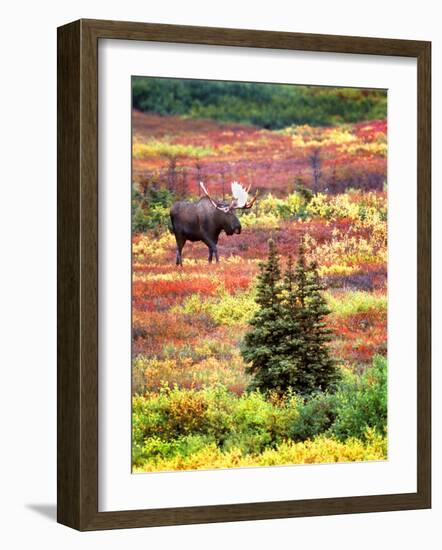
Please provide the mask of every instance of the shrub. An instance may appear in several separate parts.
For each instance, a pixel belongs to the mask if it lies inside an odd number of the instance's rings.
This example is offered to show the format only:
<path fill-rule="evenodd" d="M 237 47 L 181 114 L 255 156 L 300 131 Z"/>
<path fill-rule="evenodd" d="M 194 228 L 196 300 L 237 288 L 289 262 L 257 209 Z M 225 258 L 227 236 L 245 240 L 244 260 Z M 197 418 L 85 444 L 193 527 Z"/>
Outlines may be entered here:
<path fill-rule="evenodd" d="M 141 233 L 152 230 L 158 234 L 167 230 L 170 222 L 169 210 L 174 199 L 173 194 L 166 189 L 158 189 L 152 186 L 144 194 L 135 189 L 135 185 L 133 185 L 132 196 L 132 229 L 133 233 Z"/>
<path fill-rule="evenodd" d="M 171 388 L 165 388 L 157 394 L 133 397 L 133 428 L 134 456 L 146 455 L 150 448 L 155 458 L 156 449 L 161 447 L 159 441 L 168 442 L 192 435 L 204 436 L 221 448 L 226 449 L 239 448 L 244 454 L 261 452 L 266 448 L 279 444 L 290 437 L 290 429 L 298 414 L 298 397 L 290 396 L 284 401 L 273 402 L 265 399 L 261 393 L 255 392 L 238 397 L 221 385 L 200 390 Z M 167 452 L 179 452 L 180 446 L 164 446 Z M 156 440 L 151 445 L 145 446 L 152 438 Z"/>
<path fill-rule="evenodd" d="M 289 391 L 284 397 L 272 392 L 266 396 L 257 391 L 237 396 L 221 385 L 196 390 L 192 389 L 164 388 L 157 393 L 133 397 L 133 463 L 136 468 L 149 470 L 221 467 L 215 464 L 238 465 L 261 465 L 349 460 L 380 459 L 386 457 L 386 360 L 378 355 L 362 376 L 347 374 L 335 394 L 318 393 L 304 399 Z"/>
<path fill-rule="evenodd" d="M 289 397 L 285 400 L 268 400 L 259 392 L 253 392 L 240 399 L 233 411 L 232 418 L 233 429 L 223 446 L 224 450 L 239 449 L 244 454 L 254 454 L 263 452 L 266 448 L 272 448 L 286 440 L 290 437 L 290 427 L 298 415 L 298 398 L 294 396 Z"/>
<path fill-rule="evenodd" d="M 349 266 L 353 267 L 363 264 L 386 264 L 387 256 L 386 225 L 384 222 L 378 232 L 373 229 L 370 233 L 369 238 L 365 238 L 362 234 L 349 230 L 344 232 L 337 229 L 333 230 L 332 239 L 321 244 L 311 237 L 306 238 L 309 259 L 316 261 L 321 261 L 322 265 L 326 264 L 331 265 Z"/>
<path fill-rule="evenodd" d="M 142 261 L 154 263 L 163 260 L 169 254 L 169 249 L 174 246 L 175 242 L 174 236 L 166 231 L 158 238 L 153 238 L 152 234 L 142 235 L 137 241 L 133 243 L 132 250 L 132 257 L 134 262 Z"/>
<path fill-rule="evenodd" d="M 380 223 L 385 223 L 387 219 L 387 212 L 385 200 L 378 197 L 375 192 L 362 193 L 358 190 L 351 189 L 346 192 L 333 195 L 325 193 L 316 193 L 304 208 L 309 217 L 326 219 L 331 221 L 335 221 L 339 219 L 349 219 L 364 226 L 373 226 Z"/>
<path fill-rule="evenodd" d="M 170 459 L 176 456 L 190 456 L 199 452 L 212 443 L 211 438 L 198 435 L 182 436 L 176 439 L 166 441 L 154 436 L 146 440 L 143 445 L 136 444 L 133 446 L 132 461 L 134 467 L 141 467 L 147 461 L 154 464 L 160 462 L 165 459 Z"/>
<path fill-rule="evenodd" d="M 234 448 L 228 451 L 223 451 L 211 443 L 192 454 L 186 455 L 176 455 L 171 458 L 158 459 L 135 465 L 134 472 L 140 472 L 174 470 L 191 470 L 220 468 L 268 466 L 291 464 L 307 464 L 375 460 L 385 460 L 387 456 L 387 446 L 386 439 L 372 431 L 370 431 L 364 441 L 352 438 L 346 444 L 329 437 L 320 436 L 314 439 L 296 443 L 288 441 L 280 444 L 273 449 L 268 449 L 260 454 L 244 454 L 239 448 Z"/>
<path fill-rule="evenodd" d="M 346 291 L 348 292 L 336 294 L 327 293 L 325 297 L 330 308 L 335 315 L 346 316 L 354 315 L 360 313 L 367 313 L 371 311 L 385 311 L 387 308 L 387 296 L 384 294 L 379 294 L 363 291 Z"/>
<path fill-rule="evenodd" d="M 260 200 L 253 211 L 240 213 L 241 221 L 243 227 L 250 227 L 257 226 L 270 228 L 279 226 L 282 220 L 303 220 L 308 216 L 307 205 L 310 198 L 304 193 L 299 191 L 290 194 L 283 198 L 275 197 L 271 192 Z"/>
<path fill-rule="evenodd" d="M 158 156 L 169 157 L 176 157 L 180 156 L 187 157 L 193 157 L 198 158 L 213 154 L 214 152 L 211 148 L 180 144 L 174 144 L 162 141 L 153 140 L 147 143 L 133 143 L 133 158 L 138 159 L 144 159 Z"/>
<path fill-rule="evenodd" d="M 319 393 L 304 401 L 298 409 L 298 414 L 290 428 L 290 438 L 295 441 L 304 441 L 308 439 L 312 439 L 317 435 L 326 432 L 332 425 L 336 417 L 336 400 L 335 395 L 326 393 Z"/>
<path fill-rule="evenodd" d="M 194 294 L 186 298 L 182 306 L 175 308 L 175 311 L 185 315 L 202 315 L 210 317 L 216 325 L 231 326 L 237 324 L 242 324 L 248 322 L 256 312 L 258 307 L 254 299 L 254 290 L 243 292 L 238 292 L 231 294 L 220 288 L 216 296 L 210 299 L 208 298 L 203 301 L 198 294 Z"/>
<path fill-rule="evenodd" d="M 331 428 L 331 433 L 341 441 L 354 437 L 364 439 L 367 433 L 367 429 L 371 428 L 383 436 L 387 434 L 387 359 L 377 354 L 373 359 L 373 365 L 365 370 L 361 377 L 348 374 L 345 381 L 343 381 L 336 395 L 336 419 Z"/>

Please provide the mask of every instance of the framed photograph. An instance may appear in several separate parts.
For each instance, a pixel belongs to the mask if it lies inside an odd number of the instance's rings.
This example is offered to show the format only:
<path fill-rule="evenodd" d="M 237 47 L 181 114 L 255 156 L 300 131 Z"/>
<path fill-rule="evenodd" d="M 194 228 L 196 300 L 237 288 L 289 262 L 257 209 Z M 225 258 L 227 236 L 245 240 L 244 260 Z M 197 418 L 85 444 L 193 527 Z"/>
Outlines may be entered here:
<path fill-rule="evenodd" d="M 429 508 L 431 504 L 430 344 L 430 276 L 431 46 L 430 42 L 90 20 L 80 20 L 58 28 L 58 521 L 78 531 Z"/>

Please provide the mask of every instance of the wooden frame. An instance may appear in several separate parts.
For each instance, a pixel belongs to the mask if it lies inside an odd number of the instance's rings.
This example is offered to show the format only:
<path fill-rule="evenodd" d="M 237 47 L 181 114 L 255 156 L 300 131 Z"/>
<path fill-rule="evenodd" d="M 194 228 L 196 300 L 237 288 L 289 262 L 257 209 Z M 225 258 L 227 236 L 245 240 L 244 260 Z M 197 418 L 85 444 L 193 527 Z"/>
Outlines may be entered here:
<path fill-rule="evenodd" d="M 431 136 L 431 46 L 429 42 L 260 31 L 90 20 L 80 20 L 58 28 L 58 394 L 58 522 L 80 530 L 89 530 L 232 521 L 427 508 L 431 506 L 430 396 L 431 328 L 430 232 Z M 418 264 L 417 431 L 418 445 L 416 493 L 290 501 L 245 503 L 241 504 L 107 512 L 98 512 L 98 173 L 97 169 L 98 145 L 98 40 L 102 38 L 329 52 L 415 57 L 418 65 Z"/>

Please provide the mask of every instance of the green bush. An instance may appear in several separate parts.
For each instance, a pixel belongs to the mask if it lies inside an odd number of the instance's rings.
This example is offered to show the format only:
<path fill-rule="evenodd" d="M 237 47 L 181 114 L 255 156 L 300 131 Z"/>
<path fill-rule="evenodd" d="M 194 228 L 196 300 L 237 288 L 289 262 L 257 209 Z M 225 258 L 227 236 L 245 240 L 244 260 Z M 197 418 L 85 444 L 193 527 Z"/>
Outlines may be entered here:
<path fill-rule="evenodd" d="M 297 396 L 287 397 L 285 401 L 279 401 L 273 402 L 265 397 L 259 392 L 253 392 L 240 399 L 233 412 L 232 423 L 234 428 L 224 443 L 224 449 L 240 449 L 243 454 L 255 454 L 263 452 L 267 448 L 273 448 L 290 437 L 290 427 L 298 415 L 298 400 Z"/>
<path fill-rule="evenodd" d="M 174 311 L 180 314 L 206 316 L 212 320 L 216 325 L 229 326 L 240 324 L 247 323 L 257 310 L 257 305 L 255 301 L 255 290 L 253 287 L 247 291 L 231 294 L 223 288 L 219 289 L 216 296 L 207 298 L 202 302 L 200 295 L 196 294 L 192 294 L 184 300 L 183 304 L 175 307 Z"/>
<path fill-rule="evenodd" d="M 149 438 L 142 444 L 135 442 L 133 446 L 132 461 L 134 466 L 141 466 L 145 461 L 154 462 L 172 458 L 176 456 L 190 456 L 200 451 L 212 443 L 212 438 L 199 435 L 187 435 L 171 440 L 163 440 L 155 436 Z"/>
<path fill-rule="evenodd" d="M 170 207 L 174 201 L 174 197 L 172 193 L 166 189 L 157 189 L 151 186 L 143 195 L 133 184 L 132 189 L 132 233 L 142 233 L 151 230 L 158 232 L 164 231 L 168 229 L 170 222 L 170 217 L 169 213 Z"/>
<path fill-rule="evenodd" d="M 331 428 L 331 433 L 342 441 L 352 437 L 364 439 L 367 433 L 367 428 L 375 429 L 380 435 L 386 435 L 387 431 L 387 359 L 378 355 L 373 358 L 373 365 L 365 370 L 362 376 L 348 375 L 341 385 L 335 396 L 336 402 L 336 418 Z"/>
<path fill-rule="evenodd" d="M 260 200 L 255 213 L 258 223 L 261 217 L 272 219 L 273 218 L 278 221 L 283 220 L 289 220 L 304 219 L 307 215 L 307 207 L 309 199 L 301 192 L 293 192 L 286 196 L 284 199 L 276 197 L 270 193 L 268 194 Z"/>
<path fill-rule="evenodd" d="M 387 308 L 387 296 L 383 294 L 377 294 L 365 291 L 347 291 L 343 293 L 333 294 L 329 292 L 325 293 L 325 297 L 328 305 L 334 314 L 342 316 L 349 316 L 361 313 L 367 313 L 371 311 L 385 311 Z"/>
<path fill-rule="evenodd" d="M 185 459 L 209 449 L 226 454 L 239 452 L 241 456 L 257 456 L 288 443 L 313 441 L 322 436 L 348 444 L 355 440 L 368 443 L 379 436 L 385 444 L 387 431 L 387 363 L 385 358 L 376 355 L 371 366 L 361 376 L 347 374 L 340 383 L 336 393 L 317 393 L 307 397 L 301 397 L 289 391 L 283 397 L 271 393 L 266 396 L 258 391 L 236 395 L 220 385 L 198 390 L 191 389 L 165 388 L 159 392 L 133 397 L 133 465 L 138 467 L 180 457 Z"/>
<path fill-rule="evenodd" d="M 283 399 L 266 398 L 259 392 L 252 392 L 238 397 L 221 386 L 201 390 L 180 390 L 176 388 L 145 397 L 135 396 L 133 402 L 134 461 L 141 457 L 168 457 L 178 455 L 186 456 L 200 441 L 202 446 L 211 443 L 226 451 L 238 448 L 244 455 L 260 453 L 269 448 L 273 448 L 288 440 L 303 441 L 327 430 L 333 421 L 334 413 L 332 395 L 320 394 L 306 401 L 293 394 L 289 394 Z M 194 441 L 187 439 L 191 436 L 202 438 Z"/>
<path fill-rule="evenodd" d="M 298 414 L 297 404 L 299 399 L 295 396 L 290 396 L 284 401 L 274 403 L 256 391 L 239 397 L 221 386 L 201 390 L 165 389 L 157 394 L 152 394 L 145 397 L 137 396 L 133 397 L 133 428 L 134 456 L 145 455 L 151 449 L 154 457 L 157 448 L 164 449 L 160 452 L 169 452 L 180 453 L 183 447 L 176 444 L 162 447 L 159 442 L 181 441 L 183 437 L 194 435 L 202 436 L 224 449 L 239 448 L 245 453 L 261 452 L 266 448 L 280 443 L 289 438 L 291 427 Z M 155 440 L 152 444 L 146 445 L 151 440 Z"/>
<path fill-rule="evenodd" d="M 304 441 L 308 439 L 312 439 L 317 435 L 326 432 L 332 425 L 336 418 L 336 399 L 334 394 L 323 393 L 319 393 L 306 400 L 305 400 L 298 410 L 298 415 L 292 425 L 290 432 L 290 438 L 294 441 Z"/>

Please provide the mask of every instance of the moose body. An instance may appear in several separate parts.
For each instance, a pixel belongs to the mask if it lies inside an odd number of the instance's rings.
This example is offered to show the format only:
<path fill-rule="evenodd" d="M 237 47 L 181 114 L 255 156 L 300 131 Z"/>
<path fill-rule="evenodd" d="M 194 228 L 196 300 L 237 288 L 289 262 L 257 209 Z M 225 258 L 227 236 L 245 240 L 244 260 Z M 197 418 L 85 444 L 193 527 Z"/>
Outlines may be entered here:
<path fill-rule="evenodd" d="M 229 236 L 241 233 L 241 224 L 235 213 L 235 208 L 250 208 L 256 198 L 251 203 L 247 205 L 247 192 L 241 188 L 245 194 L 241 198 L 241 203 L 236 197 L 230 205 L 215 202 L 208 194 L 202 182 L 201 186 L 206 196 L 196 202 L 182 201 L 175 203 L 170 210 L 171 222 L 177 245 L 176 264 L 182 266 L 182 249 L 187 241 L 195 242 L 200 241 L 204 242 L 209 250 L 208 259 L 211 263 L 214 255 L 217 262 L 219 261 L 217 246 L 219 235 L 223 231 Z M 232 190 L 235 189 L 232 183 Z"/>

